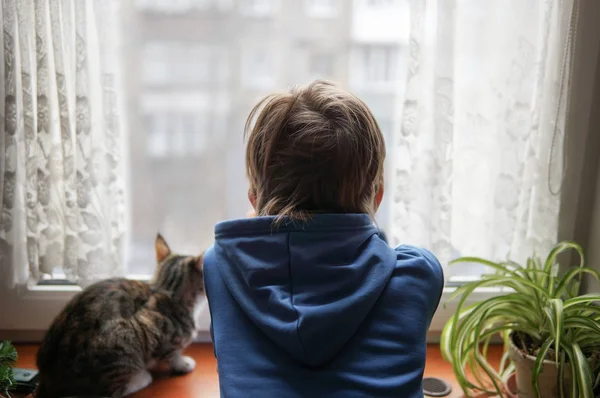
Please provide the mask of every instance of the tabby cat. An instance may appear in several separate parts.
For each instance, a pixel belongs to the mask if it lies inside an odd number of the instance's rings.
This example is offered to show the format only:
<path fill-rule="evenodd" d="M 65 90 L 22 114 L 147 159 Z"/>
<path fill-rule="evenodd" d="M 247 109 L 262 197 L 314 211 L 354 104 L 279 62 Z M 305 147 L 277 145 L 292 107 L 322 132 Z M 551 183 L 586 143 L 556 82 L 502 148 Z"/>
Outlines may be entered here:
<path fill-rule="evenodd" d="M 56 398 L 78 395 L 112 397 L 126 396 L 147 387 L 152 381 L 151 371 L 166 370 L 174 374 L 187 374 L 195 368 L 195 360 L 182 355 L 181 351 L 190 344 L 196 334 L 195 313 L 204 296 L 203 273 L 203 257 L 180 256 L 172 253 L 164 239 L 158 234 L 156 241 L 157 268 L 151 284 L 120 278 L 108 279 L 90 286 L 71 300 L 53 322 L 40 347 L 37 357 L 40 381 L 36 394 L 36 398 Z"/>

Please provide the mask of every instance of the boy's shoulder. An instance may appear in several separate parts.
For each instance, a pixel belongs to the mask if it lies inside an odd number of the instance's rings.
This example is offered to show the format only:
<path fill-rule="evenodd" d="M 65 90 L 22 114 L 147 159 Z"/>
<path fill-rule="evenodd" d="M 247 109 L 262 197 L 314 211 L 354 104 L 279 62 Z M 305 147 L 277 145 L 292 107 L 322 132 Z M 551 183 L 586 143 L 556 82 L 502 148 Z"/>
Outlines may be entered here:
<path fill-rule="evenodd" d="M 408 274 L 419 279 L 424 279 L 428 281 L 435 290 L 442 290 L 444 283 L 444 276 L 443 269 L 439 261 L 433 253 L 425 249 L 408 245 L 401 245 L 395 249 L 397 261 L 396 264 L 396 274 L 399 276 Z"/>
<path fill-rule="evenodd" d="M 410 301 L 414 307 L 422 308 L 424 314 L 426 314 L 426 318 L 430 321 L 439 304 L 442 295 L 444 284 L 444 276 L 442 266 L 436 257 L 429 250 L 406 245 L 396 247 L 396 267 L 388 286 L 388 293 L 393 295 L 396 301 Z"/>
<path fill-rule="evenodd" d="M 401 245 L 395 248 L 396 255 L 399 262 L 415 265 L 418 263 L 425 263 L 431 267 L 434 270 L 438 272 L 442 272 L 442 267 L 439 261 L 433 253 L 426 249 L 414 246 L 408 245 Z"/>
<path fill-rule="evenodd" d="M 411 267 L 416 266 L 421 267 L 426 266 L 426 269 L 439 276 L 443 276 L 443 269 L 437 257 L 429 250 L 419 247 L 408 245 L 401 245 L 395 248 L 395 252 L 397 257 L 398 266 L 403 267 Z"/>

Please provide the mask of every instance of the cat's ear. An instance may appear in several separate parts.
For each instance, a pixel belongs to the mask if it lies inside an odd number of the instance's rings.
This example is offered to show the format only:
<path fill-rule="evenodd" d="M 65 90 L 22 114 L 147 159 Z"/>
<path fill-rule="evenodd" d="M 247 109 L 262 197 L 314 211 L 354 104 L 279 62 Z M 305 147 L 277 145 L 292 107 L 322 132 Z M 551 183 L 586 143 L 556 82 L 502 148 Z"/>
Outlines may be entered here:
<path fill-rule="evenodd" d="M 158 264 L 159 263 L 165 260 L 171 253 L 171 251 L 164 238 L 158 233 L 156 239 L 155 244 L 155 248 L 157 260 Z"/>
<path fill-rule="evenodd" d="M 203 261 L 204 253 L 201 254 L 201 255 L 195 258 L 194 257 L 193 265 L 197 270 L 202 272 L 203 270 Z"/>

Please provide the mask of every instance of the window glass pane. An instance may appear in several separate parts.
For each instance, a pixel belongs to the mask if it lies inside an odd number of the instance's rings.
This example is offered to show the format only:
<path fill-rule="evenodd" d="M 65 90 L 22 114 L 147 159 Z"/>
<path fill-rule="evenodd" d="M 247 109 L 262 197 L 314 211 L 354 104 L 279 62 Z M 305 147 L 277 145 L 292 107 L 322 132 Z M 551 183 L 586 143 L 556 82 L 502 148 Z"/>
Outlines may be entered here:
<path fill-rule="evenodd" d="M 311 55 L 309 68 L 310 70 L 310 78 L 313 79 L 325 78 L 329 78 L 333 77 L 334 71 L 334 55 L 329 53 L 317 52 Z"/>
<path fill-rule="evenodd" d="M 312 17 L 317 18 L 333 18 L 338 15 L 338 0 L 305 0 L 307 14 Z"/>
<path fill-rule="evenodd" d="M 127 26 L 136 26 L 135 40 L 131 40 L 127 49 L 129 63 L 126 89 L 130 98 L 129 119 L 131 166 L 131 240 L 128 263 L 130 272 L 150 274 L 154 266 L 153 238 L 160 231 L 176 251 L 198 253 L 212 243 L 214 224 L 222 220 L 245 216 L 249 206 L 247 199 L 248 184 L 245 176 L 243 130 L 246 116 L 259 97 L 274 90 L 281 90 L 319 78 L 331 79 L 352 90 L 371 106 L 387 136 L 401 114 L 395 105 L 402 94 L 401 89 L 392 88 L 382 96 L 370 84 L 390 83 L 405 67 L 397 62 L 394 47 L 380 43 L 358 44 L 350 30 L 352 1 L 332 0 L 247 0 L 230 3 L 236 6 L 227 9 L 225 0 L 179 1 L 136 1 L 131 20 L 126 20 Z M 325 31 L 321 17 L 328 17 Z M 258 20 L 254 16 L 270 16 Z M 386 217 L 379 223 L 385 227 Z M 409 43 L 397 43 L 401 48 Z M 181 14 L 184 9 L 195 10 Z"/>
<path fill-rule="evenodd" d="M 530 109 L 510 96 L 529 102 L 539 76 L 534 73 L 536 52 L 527 47 L 538 39 L 532 32 L 522 42 L 521 57 L 505 58 L 493 43 L 506 44 L 503 37 L 472 34 L 485 28 L 500 7 L 482 0 L 461 2 L 456 8 L 455 40 L 461 44 L 452 49 L 451 76 L 447 80 L 433 79 L 433 72 L 423 74 L 423 85 L 433 97 L 421 102 L 405 97 L 407 76 L 438 65 L 430 58 L 419 64 L 410 48 L 411 4 L 409 0 L 127 0 L 132 8 L 123 22 L 128 35 L 125 50 L 128 130 L 129 134 L 130 242 L 128 264 L 130 272 L 148 274 L 154 269 L 153 239 L 160 231 L 177 252 L 199 253 L 212 243 L 214 223 L 246 215 L 248 208 L 243 131 L 247 115 L 261 96 L 320 78 L 330 79 L 353 92 L 370 107 L 384 134 L 387 143 L 385 197 L 377 216 L 378 224 L 385 229 L 408 224 L 405 235 L 396 234 L 401 243 L 432 246 L 435 223 L 451 221 L 430 219 L 432 205 L 444 208 L 453 220 L 448 239 L 454 256 L 473 254 L 500 258 L 512 249 L 506 240 L 498 243 L 499 229 L 511 234 L 511 210 L 519 200 L 519 186 L 495 183 L 506 169 L 522 167 L 527 130 L 512 126 L 529 122 Z M 452 189 L 443 196 L 429 187 L 430 177 L 418 187 L 420 175 L 430 176 L 441 167 L 452 167 Z M 436 112 L 449 111 L 453 132 L 448 152 L 437 153 L 435 126 L 441 123 Z M 421 49 L 438 44 L 436 18 L 422 21 Z M 512 63 L 515 79 L 508 83 L 491 79 L 495 63 Z M 478 100 L 484 111 L 472 113 L 471 95 L 447 100 L 458 85 Z M 485 269 L 475 265 L 458 270 L 461 278 L 479 276 Z M 487 155 L 509 159 L 502 162 L 480 162 Z M 485 224 L 476 216 L 496 212 L 500 221 L 488 216 Z M 494 208 L 496 201 L 507 208 L 505 215 Z M 431 86 L 448 83 L 436 92 Z M 445 2 L 432 2 L 432 7 L 441 7 Z M 506 83 L 514 86 L 507 96 Z M 472 234 L 482 238 L 473 243 Z M 531 202 L 538 200 L 532 191 Z M 508 135 L 523 134 L 518 139 Z"/>
<path fill-rule="evenodd" d="M 249 88 L 268 89 L 274 86 L 276 82 L 276 74 L 274 62 L 275 60 L 275 54 L 269 50 L 264 48 L 256 48 L 252 49 L 246 49 L 242 55 L 242 84 Z"/>
<path fill-rule="evenodd" d="M 268 16 L 274 13 L 280 0 L 245 0 L 239 3 L 242 11 L 245 15 L 252 16 Z"/>
<path fill-rule="evenodd" d="M 396 82 L 402 69 L 398 61 L 398 55 L 399 49 L 395 46 L 369 45 L 357 46 L 355 53 L 356 64 L 354 65 L 355 80 L 355 84 L 359 86 L 378 85 L 386 85 Z"/>

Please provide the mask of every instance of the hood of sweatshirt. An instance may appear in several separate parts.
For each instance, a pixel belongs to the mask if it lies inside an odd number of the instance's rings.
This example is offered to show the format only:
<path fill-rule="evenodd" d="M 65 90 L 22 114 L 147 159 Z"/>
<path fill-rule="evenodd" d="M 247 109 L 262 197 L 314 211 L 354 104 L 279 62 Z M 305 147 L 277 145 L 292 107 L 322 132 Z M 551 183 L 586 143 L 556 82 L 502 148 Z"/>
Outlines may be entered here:
<path fill-rule="evenodd" d="M 318 367 L 334 359 L 356 332 L 375 304 L 388 283 L 396 266 L 396 253 L 384 240 L 368 215 L 364 214 L 323 214 L 303 223 L 285 221 L 276 226 L 274 217 L 259 217 L 222 222 L 216 226 L 214 252 L 218 268 L 229 291 L 241 309 L 270 340 L 297 360 L 309 366 Z"/>

